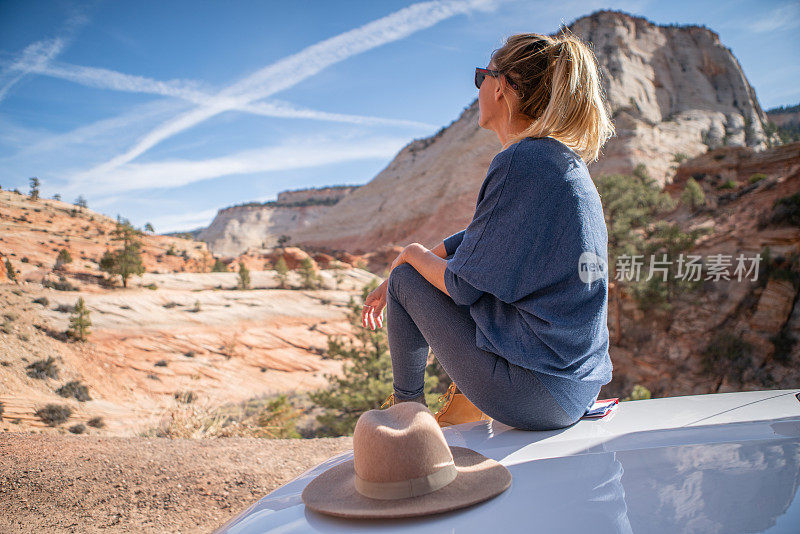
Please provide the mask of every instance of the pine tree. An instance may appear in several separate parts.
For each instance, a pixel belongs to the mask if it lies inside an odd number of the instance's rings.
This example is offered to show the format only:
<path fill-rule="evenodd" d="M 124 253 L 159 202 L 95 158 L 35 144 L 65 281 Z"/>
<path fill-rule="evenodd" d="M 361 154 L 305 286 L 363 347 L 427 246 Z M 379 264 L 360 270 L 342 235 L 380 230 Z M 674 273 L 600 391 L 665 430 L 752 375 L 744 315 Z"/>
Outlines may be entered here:
<path fill-rule="evenodd" d="M 39 192 L 40 180 L 36 177 L 32 177 L 29 179 L 30 183 L 30 189 L 29 198 L 34 201 L 39 200 Z"/>
<path fill-rule="evenodd" d="M 342 376 L 326 375 L 330 387 L 309 393 L 310 400 L 323 409 L 323 413 L 316 417 L 320 425 L 318 436 L 333 436 L 352 435 L 358 417 L 366 410 L 379 408 L 393 391 L 392 368 L 391 358 L 388 348 L 387 328 L 385 319 L 383 328 L 372 330 L 365 328 L 361 325 L 361 311 L 367 295 L 378 285 L 374 280 L 362 290 L 360 306 L 351 296 L 349 318 L 356 333 L 354 337 L 342 340 L 336 335 L 328 337 L 327 357 L 345 361 Z M 425 383 L 426 399 L 429 406 L 434 405 L 438 395 L 432 392 L 438 385 L 438 377 L 426 374 Z"/>
<path fill-rule="evenodd" d="M 282 255 L 278 260 L 275 265 L 275 269 L 278 279 L 280 288 L 283 289 L 288 286 L 288 274 L 289 270 L 285 260 Z"/>
<path fill-rule="evenodd" d="M 100 262 L 100 269 L 112 276 L 120 275 L 124 287 L 127 288 L 127 282 L 131 275 L 141 276 L 145 271 L 141 255 L 141 243 L 137 237 L 142 233 L 133 227 L 127 219 L 118 218 L 115 230 L 111 234 L 111 240 L 121 241 L 122 248 L 113 251 L 106 251 Z"/>
<path fill-rule="evenodd" d="M 654 272 L 651 278 L 635 285 L 634 290 L 640 307 L 644 312 L 654 306 L 667 310 L 671 309 L 671 305 L 678 294 L 698 289 L 702 284 L 702 279 L 696 281 L 678 278 L 679 257 L 693 248 L 699 236 L 706 232 L 706 229 L 694 229 L 687 233 L 682 231 L 679 224 L 660 221 L 647 230 L 643 255 L 648 260 L 653 256 L 656 262 L 662 260 L 664 254 L 669 262 L 665 267 L 667 271 L 666 282 L 661 272 Z"/>
<path fill-rule="evenodd" d="M 150 222 L 147 222 L 144 226 L 144 231 L 151 233 L 154 233 L 154 228 Z"/>
<path fill-rule="evenodd" d="M 250 273 L 246 266 L 243 262 L 239 262 L 238 282 L 239 288 L 244 290 L 249 289 L 250 285 Z"/>
<path fill-rule="evenodd" d="M 80 208 L 87 208 L 88 204 L 87 205 L 87 201 L 83 195 L 79 195 L 76 199 L 74 203 L 74 205 Z"/>
<path fill-rule="evenodd" d="M 89 334 L 89 328 L 92 324 L 89 316 L 90 314 L 89 310 L 87 309 L 83 298 L 80 296 L 74 308 L 73 314 L 70 318 L 69 323 L 68 336 L 79 341 L 86 341 Z"/>
<path fill-rule="evenodd" d="M 685 204 L 689 206 L 691 210 L 695 210 L 704 205 L 705 203 L 705 195 L 703 189 L 697 182 L 697 181 L 690 177 L 687 181 L 681 196 L 681 201 Z"/>
<path fill-rule="evenodd" d="M 606 221 L 608 237 L 608 254 L 610 281 L 615 270 L 618 256 L 633 255 L 643 254 L 644 244 L 644 228 L 651 224 L 653 216 L 674 209 L 674 203 L 669 195 L 661 192 L 652 179 L 648 176 L 646 168 L 641 164 L 636 168 L 635 175 L 604 175 L 596 180 L 596 186 L 602 202 L 604 216 Z M 614 280 L 614 288 L 608 296 L 615 305 L 617 344 L 622 339 L 621 318 L 621 293 L 623 285 L 635 283 L 621 280 Z"/>

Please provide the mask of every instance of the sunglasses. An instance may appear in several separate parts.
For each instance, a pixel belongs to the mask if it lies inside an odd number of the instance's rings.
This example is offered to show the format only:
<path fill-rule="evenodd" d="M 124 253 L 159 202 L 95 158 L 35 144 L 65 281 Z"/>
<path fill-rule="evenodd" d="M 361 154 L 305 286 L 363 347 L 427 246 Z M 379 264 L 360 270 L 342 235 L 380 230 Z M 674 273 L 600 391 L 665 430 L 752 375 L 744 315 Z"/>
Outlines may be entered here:
<path fill-rule="evenodd" d="M 486 76 L 499 77 L 502 73 L 499 71 L 476 67 L 475 76 L 475 85 L 478 90 L 481 86 Z M 511 80 L 507 75 L 506 79 L 511 87 L 516 90 L 518 90 L 517 84 Z"/>

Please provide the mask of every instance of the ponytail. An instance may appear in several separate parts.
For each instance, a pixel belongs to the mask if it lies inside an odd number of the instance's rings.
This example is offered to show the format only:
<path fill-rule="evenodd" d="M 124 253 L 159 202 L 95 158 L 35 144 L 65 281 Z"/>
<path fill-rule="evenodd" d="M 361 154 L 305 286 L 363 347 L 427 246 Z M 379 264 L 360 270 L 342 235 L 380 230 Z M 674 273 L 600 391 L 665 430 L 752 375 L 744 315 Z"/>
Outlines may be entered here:
<path fill-rule="evenodd" d="M 572 34 L 565 32 L 554 38 L 537 34 L 519 34 L 509 37 L 503 47 L 494 52 L 492 57 L 497 70 L 506 73 L 519 86 L 519 108 L 517 112 L 533 120 L 528 127 L 510 138 L 510 144 L 528 137 L 553 137 L 574 150 L 587 163 L 595 161 L 599 158 L 601 148 L 614 134 L 614 128 L 603 92 L 595 57 L 589 46 Z"/>

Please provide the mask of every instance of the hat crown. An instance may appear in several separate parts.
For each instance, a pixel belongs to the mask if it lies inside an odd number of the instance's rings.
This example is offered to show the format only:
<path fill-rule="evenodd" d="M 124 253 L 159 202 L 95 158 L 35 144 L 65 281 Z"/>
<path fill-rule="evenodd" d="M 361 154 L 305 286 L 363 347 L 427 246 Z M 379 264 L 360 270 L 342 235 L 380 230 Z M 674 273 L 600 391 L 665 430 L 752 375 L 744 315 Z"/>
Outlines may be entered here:
<path fill-rule="evenodd" d="M 358 420 L 353 433 L 354 467 L 356 475 L 362 479 L 373 482 L 398 482 L 430 475 L 453 463 L 453 455 L 441 429 L 430 411 L 422 403 L 412 402 L 397 403 L 386 410 L 371 410 L 364 412 Z"/>

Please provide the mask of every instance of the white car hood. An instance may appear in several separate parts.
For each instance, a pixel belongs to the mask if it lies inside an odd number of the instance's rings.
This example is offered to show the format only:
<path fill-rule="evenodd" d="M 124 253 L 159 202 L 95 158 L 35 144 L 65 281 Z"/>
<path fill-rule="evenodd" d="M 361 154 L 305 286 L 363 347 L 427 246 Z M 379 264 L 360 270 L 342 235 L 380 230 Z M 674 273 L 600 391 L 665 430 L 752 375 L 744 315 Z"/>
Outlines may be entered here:
<path fill-rule="evenodd" d="M 800 390 L 777 390 L 685 396 L 622 402 L 614 413 L 600 420 L 585 419 L 566 429 L 534 432 L 517 430 L 495 421 L 468 423 L 442 429 L 449 444 L 471 448 L 508 466 L 513 478 L 511 487 L 495 498 L 461 510 L 416 518 L 387 520 L 351 520 L 324 515 L 306 509 L 300 497 L 304 486 L 321 472 L 352 457 L 352 451 L 336 455 L 264 497 L 216 531 L 221 533 L 402 532 L 426 533 L 455 532 L 629 532 L 800 532 Z"/>

